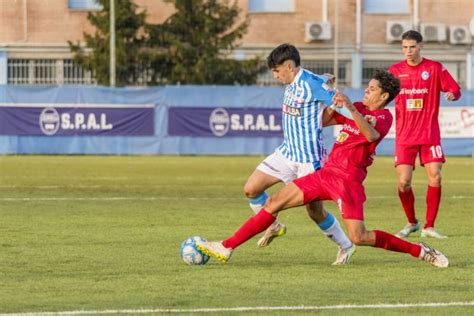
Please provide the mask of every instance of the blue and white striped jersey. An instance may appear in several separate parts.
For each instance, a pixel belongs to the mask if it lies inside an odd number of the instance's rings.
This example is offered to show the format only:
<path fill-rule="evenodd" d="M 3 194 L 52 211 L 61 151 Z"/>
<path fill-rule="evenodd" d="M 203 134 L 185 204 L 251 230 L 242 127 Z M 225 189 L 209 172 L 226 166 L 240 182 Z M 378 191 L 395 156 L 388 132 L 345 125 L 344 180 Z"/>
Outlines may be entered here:
<path fill-rule="evenodd" d="M 322 136 L 322 118 L 324 107 L 332 104 L 332 99 L 334 92 L 326 83 L 327 79 L 323 76 L 319 76 L 305 69 L 301 68 L 292 83 L 287 86 L 285 90 L 282 111 L 283 111 L 282 118 L 284 138 L 283 142 L 277 149 L 281 154 L 291 161 L 303 163 L 313 163 L 317 169 L 321 166 L 321 162 L 325 160 L 326 156 L 326 151 L 323 145 Z"/>

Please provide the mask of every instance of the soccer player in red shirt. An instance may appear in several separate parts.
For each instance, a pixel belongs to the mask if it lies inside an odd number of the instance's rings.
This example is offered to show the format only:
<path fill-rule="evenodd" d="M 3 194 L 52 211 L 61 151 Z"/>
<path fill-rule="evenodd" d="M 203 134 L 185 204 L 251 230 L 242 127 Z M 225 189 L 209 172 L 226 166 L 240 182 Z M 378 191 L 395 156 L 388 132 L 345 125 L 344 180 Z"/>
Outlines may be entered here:
<path fill-rule="evenodd" d="M 406 253 L 423 260 L 435 266 L 446 268 L 449 264 L 448 260 L 444 254 L 424 244 L 411 243 L 388 233 L 378 230 L 369 231 L 365 228 L 364 221 L 363 204 L 365 200 L 365 190 L 362 183 L 367 174 L 367 167 L 371 165 L 374 158 L 376 146 L 388 132 L 392 122 L 392 114 L 384 107 L 396 96 L 400 89 L 399 80 L 387 71 L 377 71 L 366 89 L 363 102 L 352 103 L 343 93 L 337 93 L 334 98 L 334 104 L 343 105 L 352 113 L 353 121 L 329 109 L 325 110 L 324 125 L 344 124 L 326 164 L 320 170 L 297 179 L 290 183 L 281 190 L 271 195 L 260 212 L 248 220 L 230 237 L 220 242 L 196 242 L 197 246 L 201 251 L 222 261 L 227 262 L 232 254 L 234 249 L 254 236 L 268 228 L 275 220 L 278 213 L 283 210 L 309 203 L 316 200 L 332 200 L 337 203 L 350 239 L 354 244 L 383 248 L 388 250 Z"/>
<path fill-rule="evenodd" d="M 396 112 L 395 164 L 398 177 L 398 191 L 400 200 L 409 223 L 396 235 L 400 237 L 407 237 L 412 233 L 419 230 L 420 226 L 415 214 L 415 200 L 412 188 L 412 176 L 417 155 L 420 155 L 420 164 L 425 167 L 428 178 L 428 185 L 426 197 L 427 210 L 426 215 L 426 221 L 421 233 L 421 237 L 447 238 L 433 227 L 438 213 L 441 196 L 441 169 L 445 159 L 441 145 L 438 117 L 440 102 L 440 91 L 445 92 L 445 98 L 449 101 L 457 100 L 461 96 L 460 87 L 445 68 L 440 63 L 421 57 L 422 36 L 419 32 L 411 30 L 406 32 L 402 36 L 402 47 L 406 60 L 391 66 L 388 70 L 400 80 L 401 90 L 399 94 L 395 99 Z"/>

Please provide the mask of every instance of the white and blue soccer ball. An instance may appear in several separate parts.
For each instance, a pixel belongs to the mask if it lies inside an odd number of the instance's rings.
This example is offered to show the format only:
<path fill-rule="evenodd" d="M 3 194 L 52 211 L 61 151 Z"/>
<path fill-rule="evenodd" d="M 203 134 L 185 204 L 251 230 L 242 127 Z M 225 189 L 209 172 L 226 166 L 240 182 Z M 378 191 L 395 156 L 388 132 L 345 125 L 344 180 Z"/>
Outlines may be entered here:
<path fill-rule="evenodd" d="M 180 252 L 181 257 L 184 262 L 189 265 L 203 265 L 207 263 L 210 257 L 201 252 L 196 246 L 196 241 L 206 242 L 207 240 L 205 238 L 198 236 L 190 237 L 182 242 Z"/>

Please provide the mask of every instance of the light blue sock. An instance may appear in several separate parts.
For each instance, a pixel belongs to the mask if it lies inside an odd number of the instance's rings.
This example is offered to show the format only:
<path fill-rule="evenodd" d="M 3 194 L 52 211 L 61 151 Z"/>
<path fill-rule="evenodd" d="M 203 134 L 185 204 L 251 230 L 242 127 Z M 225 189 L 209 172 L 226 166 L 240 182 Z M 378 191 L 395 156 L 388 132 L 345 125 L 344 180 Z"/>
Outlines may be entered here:
<path fill-rule="evenodd" d="M 261 209 L 265 203 L 269 196 L 268 195 L 265 191 L 258 196 L 249 200 L 249 202 L 250 206 L 255 213 L 258 213 Z"/>

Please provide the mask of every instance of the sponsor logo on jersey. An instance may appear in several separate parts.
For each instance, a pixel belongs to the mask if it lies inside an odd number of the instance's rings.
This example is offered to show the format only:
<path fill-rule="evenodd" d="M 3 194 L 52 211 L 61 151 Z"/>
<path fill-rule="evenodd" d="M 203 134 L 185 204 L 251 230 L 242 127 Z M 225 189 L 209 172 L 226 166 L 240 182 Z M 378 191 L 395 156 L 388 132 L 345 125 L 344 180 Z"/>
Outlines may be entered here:
<path fill-rule="evenodd" d="M 290 101 L 295 103 L 298 104 L 304 104 L 305 102 L 305 101 L 302 95 L 299 96 L 295 94 L 291 94 L 290 97 Z"/>
<path fill-rule="evenodd" d="M 330 92 L 331 90 L 331 88 L 325 83 L 324 83 L 321 85 L 323 89 L 327 92 Z"/>
<path fill-rule="evenodd" d="M 283 104 L 283 110 L 282 108 L 283 113 L 288 114 L 286 115 L 296 116 L 300 117 L 301 115 L 301 108 L 292 107 L 287 105 L 288 104 Z"/>
<path fill-rule="evenodd" d="M 421 73 L 421 77 L 424 81 L 425 80 L 429 79 L 430 75 L 429 75 L 428 71 L 424 71 Z"/>
<path fill-rule="evenodd" d="M 418 111 L 423 109 L 423 99 L 407 99 L 406 102 L 407 102 L 406 104 L 407 110 L 414 111 Z"/>
<path fill-rule="evenodd" d="M 402 95 L 407 94 L 405 95 L 423 94 L 427 94 L 429 93 L 429 89 L 427 88 L 415 89 L 417 88 L 402 88 L 399 94 Z"/>
<path fill-rule="evenodd" d="M 358 135 L 360 134 L 360 130 L 356 128 L 355 128 L 348 124 L 344 124 L 342 129 L 345 130 L 346 130 L 353 133 L 353 134 Z"/>
<path fill-rule="evenodd" d="M 409 75 L 407 74 L 399 74 L 398 77 L 409 77 Z"/>
<path fill-rule="evenodd" d="M 349 136 L 349 134 L 343 131 L 341 131 L 337 137 L 336 140 L 337 143 L 342 143 L 347 140 L 347 139 Z"/>

